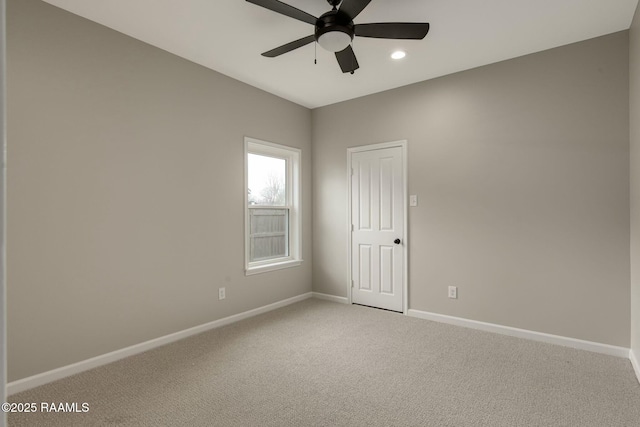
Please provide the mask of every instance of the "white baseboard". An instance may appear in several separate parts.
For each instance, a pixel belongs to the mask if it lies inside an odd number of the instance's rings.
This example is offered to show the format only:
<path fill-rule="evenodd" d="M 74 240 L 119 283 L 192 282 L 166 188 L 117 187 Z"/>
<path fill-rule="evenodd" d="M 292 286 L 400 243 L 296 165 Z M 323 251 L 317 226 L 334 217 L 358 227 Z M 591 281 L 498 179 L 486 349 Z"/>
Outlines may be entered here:
<path fill-rule="evenodd" d="M 625 358 L 629 358 L 630 350 L 626 348 L 572 338 L 516 328 L 462 318 L 410 309 L 407 314 L 413 317 L 470 328 L 490 332 L 521 338 L 558 345 L 609 355 Z"/>
<path fill-rule="evenodd" d="M 289 305 L 313 297 L 312 293 L 308 292 L 294 297 L 234 315 L 230 316 L 144 342 L 69 365 L 8 383 L 6 388 L 8 396 L 85 371 L 100 366 L 168 344 L 206 331 L 217 328 Z"/>
<path fill-rule="evenodd" d="M 340 303 L 347 304 L 349 299 L 345 297 L 341 297 L 327 294 L 315 292 L 312 292 L 313 299 L 314 298 Z"/>
<path fill-rule="evenodd" d="M 231 316 L 154 339 L 59 368 L 8 383 L 6 387 L 7 395 L 11 395 L 119 360 L 213 329 L 280 308 L 312 297 L 340 303 L 348 303 L 348 298 L 314 292 L 310 292 Z M 630 359 L 639 381 L 640 381 L 640 364 L 633 351 L 626 348 L 515 328 L 451 316 L 409 309 L 407 315 L 414 317 L 506 335 L 575 348 Z"/>
<path fill-rule="evenodd" d="M 638 360 L 634 351 L 630 349 L 629 354 L 629 358 L 634 369 L 634 370 L 639 383 L 640 381 L 640 364 Z"/>

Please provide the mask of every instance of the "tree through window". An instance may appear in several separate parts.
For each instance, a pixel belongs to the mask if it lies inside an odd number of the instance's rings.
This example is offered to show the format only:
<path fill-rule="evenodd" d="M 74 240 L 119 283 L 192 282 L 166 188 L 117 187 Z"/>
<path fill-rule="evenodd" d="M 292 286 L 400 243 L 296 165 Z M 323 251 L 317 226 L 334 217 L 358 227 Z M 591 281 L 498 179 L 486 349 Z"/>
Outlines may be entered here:
<path fill-rule="evenodd" d="M 249 205 L 255 205 L 285 206 L 286 202 L 286 160 L 284 159 L 249 153 L 248 156 L 248 185 Z"/>

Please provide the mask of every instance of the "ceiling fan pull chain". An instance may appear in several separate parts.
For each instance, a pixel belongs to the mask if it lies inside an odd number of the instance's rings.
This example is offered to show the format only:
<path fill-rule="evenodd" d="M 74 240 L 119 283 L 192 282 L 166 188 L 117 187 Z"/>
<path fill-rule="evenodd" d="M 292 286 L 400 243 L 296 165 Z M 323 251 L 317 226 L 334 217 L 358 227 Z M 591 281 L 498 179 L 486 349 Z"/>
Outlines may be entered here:
<path fill-rule="evenodd" d="M 317 42 L 315 42 L 314 45 L 314 64 L 317 65 Z"/>

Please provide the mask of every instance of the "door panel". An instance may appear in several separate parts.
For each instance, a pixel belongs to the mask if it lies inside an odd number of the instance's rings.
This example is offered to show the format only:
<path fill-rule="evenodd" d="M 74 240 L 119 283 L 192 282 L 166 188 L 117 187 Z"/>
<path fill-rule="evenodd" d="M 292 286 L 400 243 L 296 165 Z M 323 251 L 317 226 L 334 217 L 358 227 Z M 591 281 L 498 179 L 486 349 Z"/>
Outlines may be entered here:
<path fill-rule="evenodd" d="M 360 252 L 359 263 L 359 271 L 360 271 L 358 284 L 359 289 L 369 291 L 371 291 L 371 245 L 360 245 L 359 248 Z"/>
<path fill-rule="evenodd" d="M 380 271 L 381 293 L 390 294 L 392 295 L 394 291 L 393 274 L 394 267 L 393 264 L 394 259 L 393 254 L 393 246 L 380 246 Z"/>
<path fill-rule="evenodd" d="M 380 230 L 393 231 L 394 227 L 393 220 L 393 158 L 382 158 L 380 161 Z"/>
<path fill-rule="evenodd" d="M 352 177 L 351 181 L 352 231 L 352 302 L 397 311 L 403 311 L 403 280 L 404 248 L 403 243 L 395 244 L 394 239 L 403 240 L 404 222 L 404 192 L 402 154 L 402 147 L 394 147 L 353 153 L 351 157 Z"/>
<path fill-rule="evenodd" d="M 371 228 L 371 216 L 372 212 L 371 199 L 371 176 L 370 169 L 367 162 L 359 167 L 359 185 L 358 192 L 360 196 L 359 203 L 359 219 L 360 217 L 359 225 L 360 229 L 367 230 Z"/>

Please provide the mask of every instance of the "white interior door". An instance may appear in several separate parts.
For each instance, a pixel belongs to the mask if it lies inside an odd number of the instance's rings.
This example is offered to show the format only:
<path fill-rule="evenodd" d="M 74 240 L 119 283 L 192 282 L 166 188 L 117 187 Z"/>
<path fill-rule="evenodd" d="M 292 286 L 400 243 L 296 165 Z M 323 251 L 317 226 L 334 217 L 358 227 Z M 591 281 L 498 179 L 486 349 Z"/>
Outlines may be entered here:
<path fill-rule="evenodd" d="M 352 302 L 359 304 L 403 312 L 403 284 L 405 248 L 404 243 L 404 179 L 402 154 L 402 146 L 356 152 L 351 154 L 351 209 L 352 231 L 351 246 Z"/>

